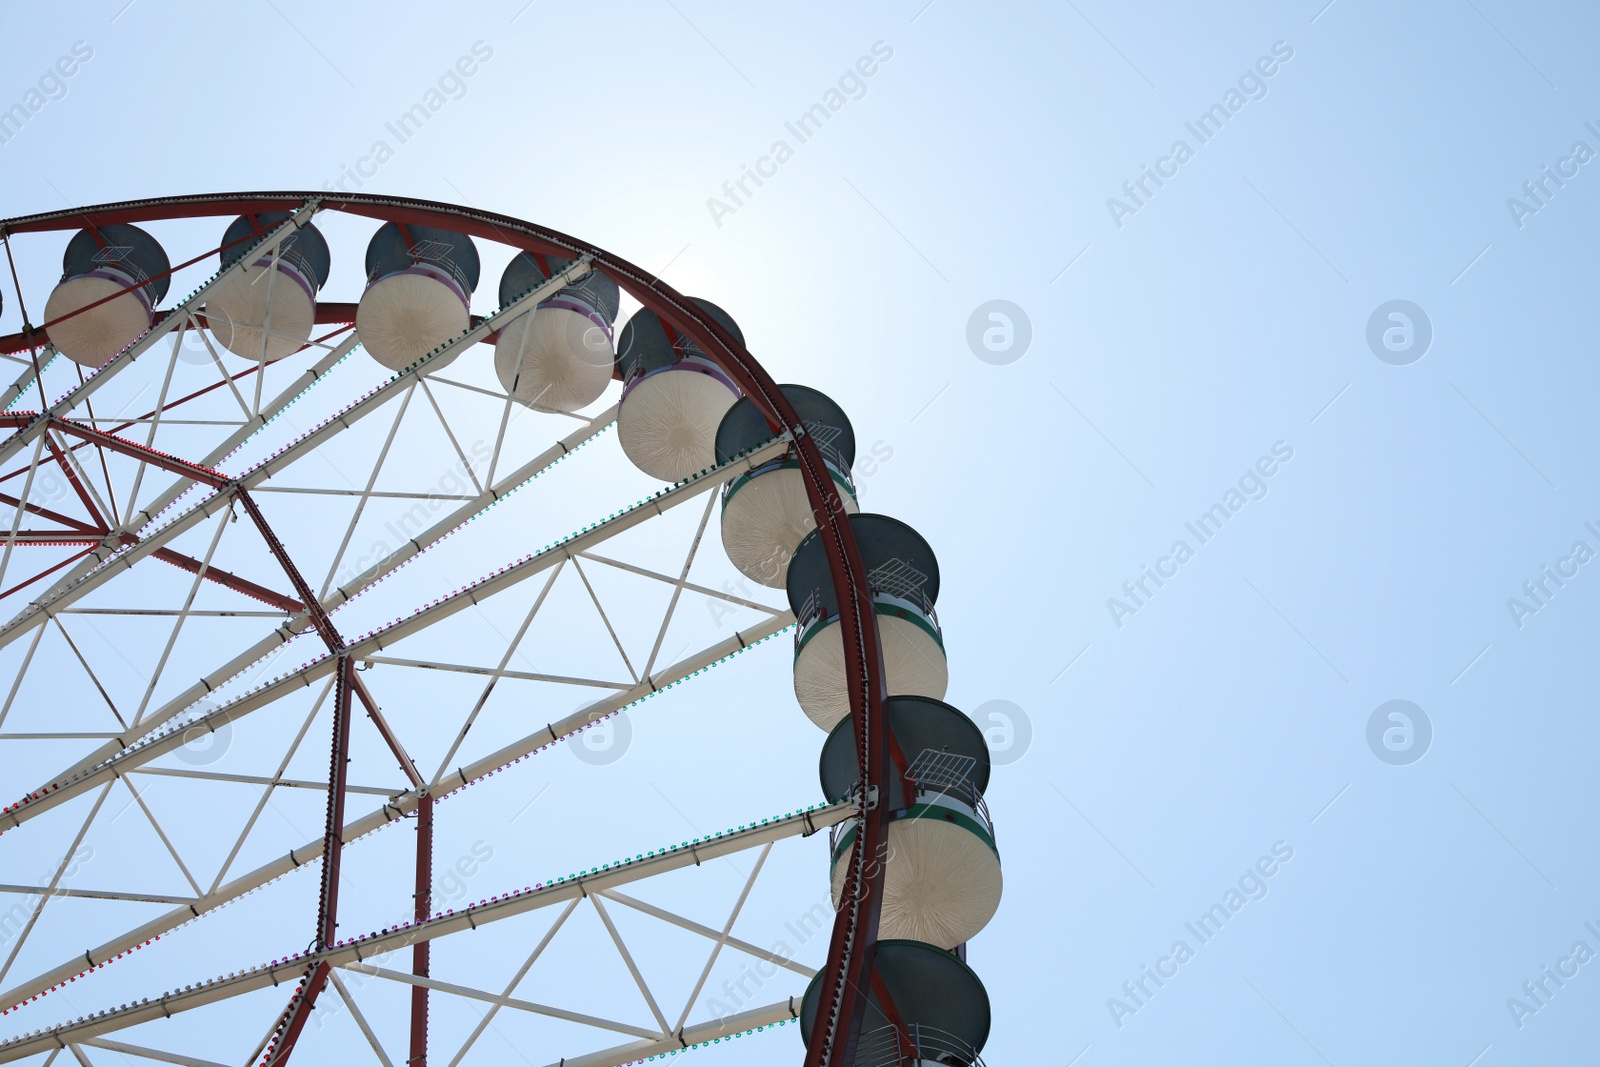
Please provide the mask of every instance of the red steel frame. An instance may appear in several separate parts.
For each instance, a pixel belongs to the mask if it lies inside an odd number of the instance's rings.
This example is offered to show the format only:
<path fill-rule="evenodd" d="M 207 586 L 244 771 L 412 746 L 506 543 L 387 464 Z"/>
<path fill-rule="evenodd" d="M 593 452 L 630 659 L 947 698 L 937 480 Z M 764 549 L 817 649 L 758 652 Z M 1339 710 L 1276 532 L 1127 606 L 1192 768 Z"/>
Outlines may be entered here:
<path fill-rule="evenodd" d="M 122 202 L 24 217 L 0 223 L 0 235 L 8 235 L 170 219 L 293 211 L 316 198 L 322 210 L 337 210 L 395 223 L 436 226 L 538 254 L 588 257 L 624 290 L 696 344 L 757 406 L 775 432 L 790 434 L 841 607 L 840 625 L 861 782 L 861 826 L 844 895 L 832 932 L 813 1032 L 809 1035 L 805 1067 L 849 1067 L 854 1059 L 877 941 L 890 807 L 868 798 L 885 797 L 896 770 L 887 720 L 880 641 L 864 565 L 841 499 L 818 448 L 775 382 L 743 345 L 682 294 L 630 262 L 561 233 L 510 217 L 431 201 L 363 194 L 299 192 L 259 192 L 202 195 Z M 351 694 L 359 690 L 352 663 L 345 659 L 338 677 L 338 707 L 330 777 L 328 838 L 318 928 L 319 944 L 331 942 L 336 915 L 339 852 L 337 811 L 343 810 Z M 308 972 L 283 1015 L 266 1056 L 267 1063 L 285 1063 L 329 972 L 321 963 Z M 237 495 L 284 567 L 317 628 L 336 654 L 344 645 L 246 492 Z M 206 482 L 222 476 L 146 449 L 65 419 L 51 424 L 101 447 L 138 451 L 139 458 Z M 426 796 L 418 812 L 417 915 L 426 913 L 432 849 L 432 804 Z M 427 991 L 418 986 L 413 997 L 410 1065 L 426 1067 Z M 40 329 L 0 340 L 0 351 L 18 351 L 39 345 Z M 349 322 L 351 305 L 319 305 L 318 322 Z M 428 963 L 425 941 L 415 949 L 414 971 L 425 976 Z"/>

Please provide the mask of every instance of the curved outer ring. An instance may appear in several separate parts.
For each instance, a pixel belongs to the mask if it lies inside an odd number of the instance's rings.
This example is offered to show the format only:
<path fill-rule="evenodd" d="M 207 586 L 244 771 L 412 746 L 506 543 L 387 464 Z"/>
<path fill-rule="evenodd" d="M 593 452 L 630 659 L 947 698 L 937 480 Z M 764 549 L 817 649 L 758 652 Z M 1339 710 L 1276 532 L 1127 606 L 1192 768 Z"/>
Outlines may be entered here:
<path fill-rule="evenodd" d="M 308 201 L 320 200 L 319 210 L 338 210 L 387 221 L 435 225 L 528 251 L 590 256 L 621 288 L 690 337 L 758 406 L 776 433 L 790 433 L 839 598 L 848 687 L 865 798 L 876 788 L 884 797 L 892 774 L 879 633 L 863 562 L 837 490 L 816 445 L 780 389 L 744 346 L 678 291 L 622 258 L 566 235 L 512 217 L 423 200 L 363 194 L 278 191 L 210 194 L 119 202 L 0 221 L 0 234 L 53 231 L 89 226 L 296 209 Z M 843 1067 L 853 1062 L 878 929 L 885 865 L 870 859 L 883 855 L 887 837 L 889 807 L 879 804 L 863 811 L 850 879 L 832 931 L 820 1000 L 832 1009 L 820 1013 L 807 1042 L 806 1067 Z"/>

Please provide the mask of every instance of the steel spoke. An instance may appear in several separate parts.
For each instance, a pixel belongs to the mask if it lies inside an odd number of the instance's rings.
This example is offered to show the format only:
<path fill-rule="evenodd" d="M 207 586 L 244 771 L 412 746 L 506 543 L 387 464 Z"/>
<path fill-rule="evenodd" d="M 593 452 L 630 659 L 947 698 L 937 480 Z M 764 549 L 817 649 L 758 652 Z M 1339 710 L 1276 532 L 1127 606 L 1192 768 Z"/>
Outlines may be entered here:
<path fill-rule="evenodd" d="M 138 726 L 142 720 L 176 643 L 195 600 L 204 581 L 212 559 L 229 524 L 230 513 L 222 513 L 217 522 L 217 527 L 188 591 L 186 598 L 175 619 L 162 652 L 148 681 L 146 689 L 134 718 L 134 726 Z"/>
<path fill-rule="evenodd" d="M 70 635 L 66 630 L 59 616 L 55 616 L 52 620 L 94 686 L 106 703 L 109 709 L 120 725 L 126 730 L 128 725 L 103 685 Z M 21 677 L 19 672 L 19 683 Z"/>
<path fill-rule="evenodd" d="M 133 769 L 132 774 L 185 778 L 194 780 L 231 782 L 242 784 L 321 791 L 328 789 L 327 782 L 297 779 L 173 768 L 157 768 L 146 766 Z M 346 785 L 347 792 L 386 797 L 393 796 L 398 790 L 392 787 Z"/>
<path fill-rule="evenodd" d="M 387 435 L 376 459 L 365 487 L 358 492 L 360 497 L 343 537 L 331 562 L 327 575 L 318 592 L 319 598 L 325 598 L 368 502 L 371 498 L 376 481 L 379 477 L 414 393 L 414 388 L 408 388 L 403 396 Z"/>
<path fill-rule="evenodd" d="M 352 995 L 336 972 L 330 972 L 329 977 L 331 983 L 343 1002 L 350 1010 L 353 1018 L 381 1063 L 386 1067 L 394 1067 L 355 1001 Z"/>
<path fill-rule="evenodd" d="M 346 969 L 405 984 L 448 993 L 493 1004 L 500 1007 L 507 1007 L 634 1036 L 647 1037 L 656 1036 L 650 1030 L 530 1001 L 498 994 L 432 978 L 427 978 L 393 970 L 362 962 L 341 965 Z"/>
<path fill-rule="evenodd" d="M 449 767 L 465 738 L 467 733 L 475 723 L 478 715 L 489 699 L 499 680 L 507 675 L 508 664 L 564 567 L 564 561 L 554 568 L 514 636 L 508 642 L 499 664 L 491 674 L 480 695 L 429 783 L 431 789 L 437 786 Z M 397 661 L 409 666 L 419 666 L 424 665 L 419 661 Z M 384 662 L 370 656 L 366 662 Z M 470 668 L 458 668 L 468 672 Z"/>
<path fill-rule="evenodd" d="M 206 893 L 207 898 L 215 896 L 218 888 L 266 806 L 280 779 L 299 747 L 333 687 L 335 681 L 330 678 L 309 711 L 299 730 L 288 747 L 273 776 L 273 780 L 263 791 L 256 805 Z"/>
<path fill-rule="evenodd" d="M 554 937 L 580 903 L 581 898 L 569 901 L 549 929 L 505 987 L 501 995 L 508 998 L 520 983 Z M 489 1026 L 502 1005 L 498 1002 L 492 1004 L 446 1067 L 457 1067 L 475 1042 Z"/>
<path fill-rule="evenodd" d="M 161 417 L 165 412 L 168 394 L 186 333 L 194 323 L 191 315 L 178 327 L 164 373 L 156 405 L 149 419 L 149 429 L 143 444 L 148 448 L 153 447 L 155 437 L 161 423 Z M 139 464 L 127 498 L 126 512 L 131 515 L 137 503 L 137 497 L 146 468 L 145 464 Z"/>
<path fill-rule="evenodd" d="M 691 582 L 679 580 L 652 570 L 612 558 L 593 551 L 579 552 L 580 557 L 618 569 L 653 579 L 668 585 L 773 615 L 781 614 L 785 609 L 736 596 L 727 592 L 713 589 Z"/>
<path fill-rule="evenodd" d="M 23 508 L 19 506 L 7 538 L 3 555 L 0 555 L 0 588 L 4 587 L 4 579 L 24 514 Z M 33 455 L 29 465 L 19 500 L 23 502 L 28 501 L 31 495 L 33 483 L 45 443 L 42 433 L 35 444 Z"/>
<path fill-rule="evenodd" d="M 185 879 L 189 883 L 197 899 L 202 895 L 202 891 L 169 839 L 130 777 L 124 776 L 121 780 L 132 795 L 138 806 L 179 868 Z"/>
<path fill-rule="evenodd" d="M 45 893 L 34 906 L 27 922 L 19 933 L 3 965 L 0 965 L 0 980 L 4 979 L 39 918 L 45 906 L 55 893 L 69 864 L 110 792 L 109 782 L 96 799 L 93 806 L 58 864 Z"/>
<path fill-rule="evenodd" d="M 588 899 L 600 917 L 606 929 L 661 1029 L 662 1035 L 669 1034 L 671 1030 L 654 997 L 631 954 L 619 934 L 601 901 L 600 894 L 596 893 L 590 895 Z"/>
<path fill-rule="evenodd" d="M 612 624 L 575 555 L 572 555 L 571 561 L 593 603 L 632 679 L 636 683 L 640 677 L 634 669 Z"/>
<path fill-rule="evenodd" d="M 166 1063 L 176 1064 L 182 1067 L 230 1067 L 211 1060 L 188 1056 L 184 1056 L 103 1038 L 88 1038 L 81 1040 L 78 1044 Z"/>
<path fill-rule="evenodd" d="M 54 896 L 155 903 L 178 904 L 187 904 L 198 898 L 128 891 L 94 890 L 59 888 L 52 892 L 46 887 L 11 885 L 0 885 L 0 893 L 7 893 L 31 895 L 49 893 Z"/>
<path fill-rule="evenodd" d="M 673 1031 L 682 1029 L 723 947 L 729 943 L 732 929 L 772 848 L 770 842 L 760 852 L 720 933 L 714 936 L 714 944 L 699 978 L 687 998 Z M 634 907 L 642 903 L 618 894 L 614 899 Z M 685 919 L 681 924 L 690 929 L 700 924 L 689 925 Z M 668 912 L 657 914 L 657 918 L 667 918 Z M 639 908 L 649 914 L 655 913 L 645 908 Z M 702 932 L 698 929 L 693 932 Z"/>
<path fill-rule="evenodd" d="M 45 632 L 45 628 L 42 626 L 35 629 L 31 642 L 8 692 L 4 705 L 0 707 L 0 727 L 4 724 L 23 681 L 32 662 L 35 653 Z"/>
<path fill-rule="evenodd" d="M 506 679 L 556 683 L 614 690 L 627 689 L 637 683 L 628 681 L 614 681 L 513 670 L 502 667 L 490 667 L 377 655 L 366 655 L 361 657 L 363 663 L 395 666 L 483 676 L 489 676 L 493 679 Z"/>
<path fill-rule="evenodd" d="M 478 494 L 483 493 L 483 488 L 472 469 L 472 465 L 460 445 L 429 385 L 427 377 L 420 380 L 422 389 L 452 446 L 462 467 Z"/>
<path fill-rule="evenodd" d="M 718 498 L 714 495 L 708 498 L 706 507 L 688 551 L 678 578 L 673 584 L 673 591 L 645 667 L 646 677 L 652 672 L 666 634 L 673 618 L 687 577 L 699 548 L 704 533 Z"/>
<path fill-rule="evenodd" d="M 799 1017 L 799 998 L 792 997 L 774 1004 L 708 1020 L 684 1028 L 668 1037 L 645 1040 L 586 1055 L 562 1058 L 559 1062 L 551 1062 L 547 1067 L 619 1067 L 658 1055 L 668 1054 L 690 1046 Z"/>

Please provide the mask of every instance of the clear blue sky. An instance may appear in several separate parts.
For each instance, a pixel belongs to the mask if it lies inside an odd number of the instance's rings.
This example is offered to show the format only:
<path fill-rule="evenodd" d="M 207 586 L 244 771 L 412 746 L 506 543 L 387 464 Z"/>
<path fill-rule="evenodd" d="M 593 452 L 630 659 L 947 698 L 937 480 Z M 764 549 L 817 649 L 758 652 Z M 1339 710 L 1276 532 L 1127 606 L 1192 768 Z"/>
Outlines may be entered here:
<path fill-rule="evenodd" d="M 1600 20 L 1585 4 L 1466 0 L 1433 3 L 989 4 L 749 5 L 690 0 L 577 5 L 540 0 L 353 7 L 281 0 L 236 5 L 100 0 L 90 5 L 7 9 L 0 105 L 10 105 L 80 40 L 93 54 L 0 150 L 4 216 L 141 196 L 240 189 L 321 188 L 357 167 L 363 189 L 478 205 L 584 236 L 727 308 L 772 373 L 826 390 L 891 457 L 863 484 L 863 505 L 912 522 L 940 553 L 952 703 L 1014 702 L 1032 725 L 1027 751 L 996 771 L 989 797 L 1005 866 L 1006 899 L 969 954 L 996 1008 L 989 1063 L 1108 1065 L 1174 1063 L 1530 1065 L 1581 1062 L 1600 1016 L 1600 961 L 1586 965 L 1520 1026 L 1506 1002 L 1583 942 L 1600 954 L 1600 879 L 1591 841 L 1600 806 L 1593 766 L 1600 563 L 1573 560 L 1576 541 L 1600 554 L 1593 287 L 1600 192 L 1600 132 L 1593 54 Z M 632 848 L 656 790 L 717 827 L 813 801 L 816 733 L 793 708 L 781 651 L 708 684 L 718 712 L 636 723 L 621 790 L 569 794 L 599 860 Z M 989 300 L 1011 301 L 1030 321 L 1031 345 L 1013 362 L 982 361 L 967 343 L 969 317 Z M 1412 701 L 1432 725 L 1423 759 L 1391 764 L 1368 746 L 1368 719 L 1388 700 Z M 1368 318 L 1395 299 L 1422 309 L 1432 337 L 1420 360 L 1368 346 Z M 1276 846 L 1293 853 L 1207 944 L 1186 930 Z M 389 130 L 478 41 L 490 53 L 408 139 Z M 800 1045 L 790 1027 L 702 1056 L 747 1064 L 794 1064 Z M 1164 986 L 1124 993 L 1182 940 L 1194 951 Z M 837 90 L 843 103 L 804 141 L 787 126 Z M 1538 602 L 1522 591 L 1545 566 L 1578 571 Z M 572 528 L 636 493 L 592 491 Z M 815 897 L 824 860 L 815 848 L 792 866 Z M 752 940 L 779 937 L 786 903 L 756 917 Z M 1219 503 L 1228 519 L 1203 540 L 1186 527 Z M 708 749 L 730 770 L 721 778 L 698 767 Z M 506 837 L 497 856 L 542 846 Z"/>

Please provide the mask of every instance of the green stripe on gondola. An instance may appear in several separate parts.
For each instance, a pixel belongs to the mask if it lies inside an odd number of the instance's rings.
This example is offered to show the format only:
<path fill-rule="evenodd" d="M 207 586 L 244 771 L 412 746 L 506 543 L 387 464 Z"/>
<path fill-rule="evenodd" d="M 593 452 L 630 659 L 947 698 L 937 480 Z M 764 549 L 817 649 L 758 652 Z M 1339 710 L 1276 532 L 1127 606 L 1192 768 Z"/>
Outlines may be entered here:
<path fill-rule="evenodd" d="M 922 818 L 927 813 L 938 812 L 937 816 L 927 815 L 932 821 L 960 826 L 979 837 L 999 859 L 997 847 L 986 828 L 974 818 L 944 806 L 935 804 L 920 804 L 912 806 L 894 821 Z M 849 852 L 860 824 L 851 827 L 841 835 L 830 862 L 835 865 Z"/>
<path fill-rule="evenodd" d="M 931 637 L 943 653 L 944 649 L 942 636 L 932 623 L 919 613 L 884 603 L 878 603 L 874 606 L 879 615 L 895 617 L 912 623 Z M 832 616 L 803 634 L 797 635 L 795 656 L 797 660 L 800 653 L 811 639 L 838 620 L 838 616 Z"/>
<path fill-rule="evenodd" d="M 723 499 L 723 508 L 725 509 L 730 499 L 744 486 L 760 474 L 779 468 L 800 469 L 797 459 L 790 458 L 780 461 L 774 466 L 764 466 L 730 481 L 726 494 Z M 857 499 L 854 489 L 847 479 L 830 464 L 825 464 L 832 478 L 853 502 Z"/>

